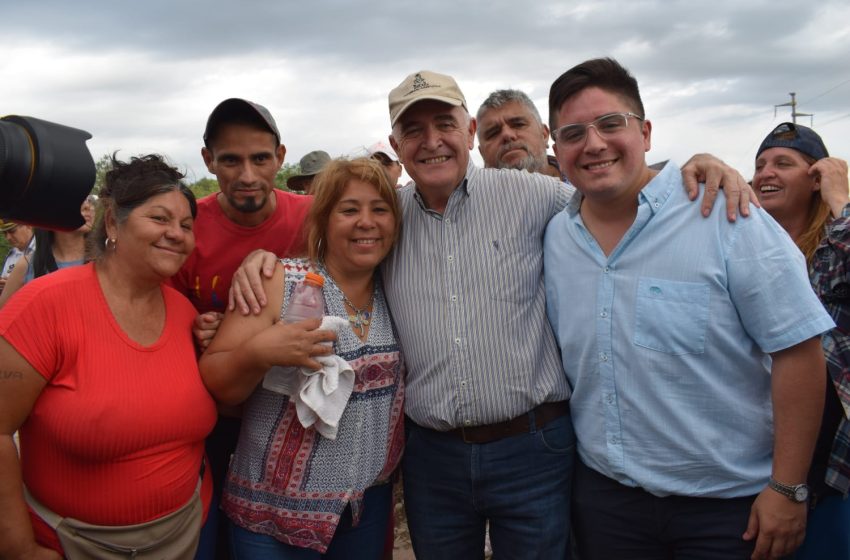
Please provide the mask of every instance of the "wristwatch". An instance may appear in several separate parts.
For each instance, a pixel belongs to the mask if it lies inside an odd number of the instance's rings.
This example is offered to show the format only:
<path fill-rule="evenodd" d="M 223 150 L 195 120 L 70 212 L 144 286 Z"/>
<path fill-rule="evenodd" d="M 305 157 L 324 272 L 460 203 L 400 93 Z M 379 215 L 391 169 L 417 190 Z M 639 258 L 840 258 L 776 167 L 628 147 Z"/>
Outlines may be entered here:
<path fill-rule="evenodd" d="M 769 487 L 779 493 L 796 503 L 801 503 L 806 502 L 809 496 L 809 488 L 806 484 L 790 485 L 783 484 L 770 477 L 769 480 Z"/>

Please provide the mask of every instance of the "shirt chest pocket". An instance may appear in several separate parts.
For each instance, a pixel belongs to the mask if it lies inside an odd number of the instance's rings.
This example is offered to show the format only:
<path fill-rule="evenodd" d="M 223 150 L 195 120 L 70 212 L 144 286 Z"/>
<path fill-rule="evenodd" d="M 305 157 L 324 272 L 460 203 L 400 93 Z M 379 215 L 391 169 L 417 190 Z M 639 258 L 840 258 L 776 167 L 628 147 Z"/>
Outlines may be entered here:
<path fill-rule="evenodd" d="M 676 281 L 645 277 L 638 279 L 636 303 L 634 343 L 639 346 L 673 355 L 700 354 L 704 352 L 706 332 L 709 315 L 710 290 L 708 284 Z"/>
<path fill-rule="evenodd" d="M 480 274 L 479 279 L 482 288 L 495 300 L 521 303 L 529 301 L 539 288 L 542 263 L 542 250 L 538 241 L 531 237 L 520 236 L 495 238 L 495 236 L 481 242 L 472 258 L 479 261 L 476 267 Z"/>

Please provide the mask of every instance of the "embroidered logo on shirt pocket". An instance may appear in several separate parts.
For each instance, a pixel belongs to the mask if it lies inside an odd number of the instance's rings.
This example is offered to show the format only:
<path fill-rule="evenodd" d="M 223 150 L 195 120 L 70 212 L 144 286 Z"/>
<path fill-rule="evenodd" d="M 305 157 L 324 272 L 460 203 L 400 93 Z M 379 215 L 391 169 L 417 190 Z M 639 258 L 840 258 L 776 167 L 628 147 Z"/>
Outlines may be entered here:
<path fill-rule="evenodd" d="M 710 290 L 708 284 L 667 280 L 644 277 L 638 279 L 636 303 L 634 344 L 673 355 L 700 354 L 704 352 L 706 331 L 708 322 Z"/>
<path fill-rule="evenodd" d="M 524 303 L 533 298 L 539 287 L 540 268 L 542 264 L 542 252 L 538 241 L 528 235 L 484 240 L 478 258 L 486 259 L 481 265 L 483 273 L 480 287 L 488 290 L 492 299 L 518 303 Z"/>

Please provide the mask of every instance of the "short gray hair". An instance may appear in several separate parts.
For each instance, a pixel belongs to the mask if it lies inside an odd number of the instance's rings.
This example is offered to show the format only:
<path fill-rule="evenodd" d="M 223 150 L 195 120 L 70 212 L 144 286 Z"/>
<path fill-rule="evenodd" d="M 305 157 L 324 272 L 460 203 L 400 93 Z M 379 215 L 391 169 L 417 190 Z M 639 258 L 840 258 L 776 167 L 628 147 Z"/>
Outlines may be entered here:
<path fill-rule="evenodd" d="M 543 122 L 536 107 L 528 95 L 519 90 L 507 89 L 493 91 L 484 101 L 477 112 L 476 118 L 479 122 L 487 110 L 498 108 L 509 102 L 517 102 L 525 106 L 542 126 Z"/>

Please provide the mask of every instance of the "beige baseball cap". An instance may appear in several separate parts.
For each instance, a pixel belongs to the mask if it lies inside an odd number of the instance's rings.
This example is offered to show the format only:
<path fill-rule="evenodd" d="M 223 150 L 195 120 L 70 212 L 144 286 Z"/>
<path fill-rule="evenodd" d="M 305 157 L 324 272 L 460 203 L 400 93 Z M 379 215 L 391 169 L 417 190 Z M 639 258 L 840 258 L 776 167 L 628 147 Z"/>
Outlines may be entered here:
<path fill-rule="evenodd" d="M 437 100 L 455 106 L 462 106 L 468 110 L 465 99 L 455 80 L 450 76 L 426 70 L 422 70 L 408 76 L 395 88 L 389 94 L 389 109 L 392 127 L 403 113 L 415 103 L 424 100 Z"/>

